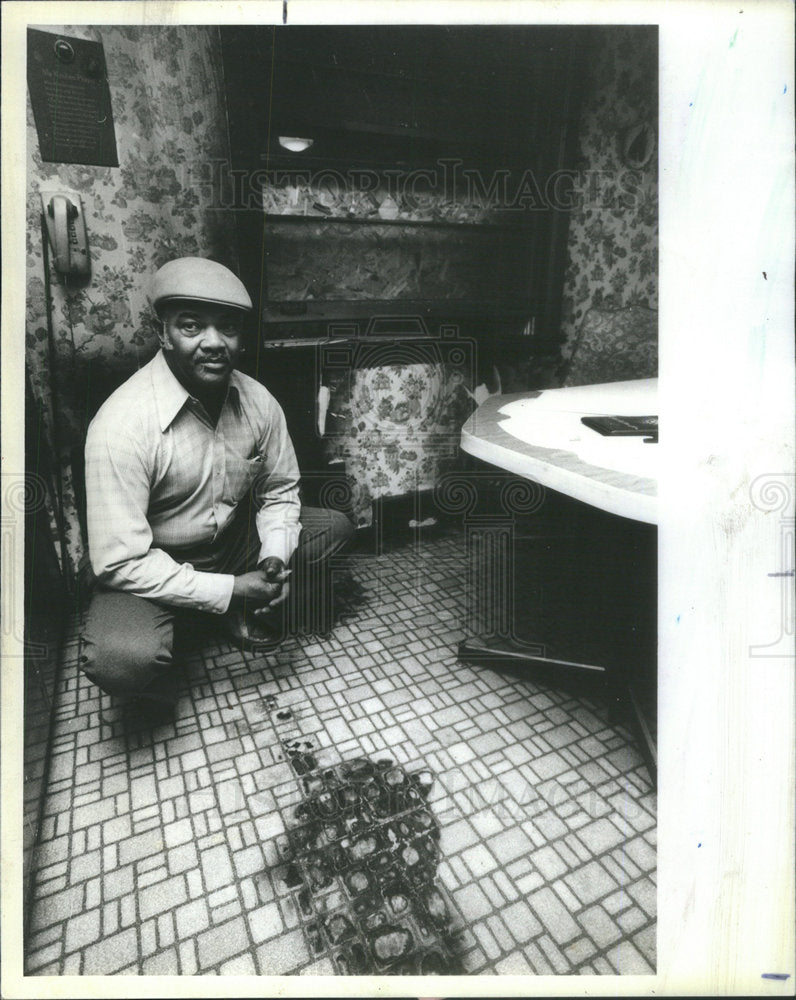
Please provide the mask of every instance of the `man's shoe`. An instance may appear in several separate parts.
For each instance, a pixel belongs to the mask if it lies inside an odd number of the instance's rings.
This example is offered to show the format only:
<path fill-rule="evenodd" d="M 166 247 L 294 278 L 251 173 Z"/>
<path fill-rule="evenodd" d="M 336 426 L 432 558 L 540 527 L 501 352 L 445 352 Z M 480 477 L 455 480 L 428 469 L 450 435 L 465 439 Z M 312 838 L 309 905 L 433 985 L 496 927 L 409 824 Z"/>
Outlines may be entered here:
<path fill-rule="evenodd" d="M 284 633 L 261 618 L 238 611 L 226 614 L 226 629 L 233 643 L 243 650 L 253 652 L 267 652 L 276 648 L 284 641 Z"/>

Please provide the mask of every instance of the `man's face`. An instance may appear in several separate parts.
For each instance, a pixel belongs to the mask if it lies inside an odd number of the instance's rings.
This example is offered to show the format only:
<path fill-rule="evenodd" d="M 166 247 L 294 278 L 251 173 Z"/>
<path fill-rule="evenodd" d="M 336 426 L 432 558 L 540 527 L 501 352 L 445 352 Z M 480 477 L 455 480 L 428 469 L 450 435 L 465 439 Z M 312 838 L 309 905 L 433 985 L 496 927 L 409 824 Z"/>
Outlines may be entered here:
<path fill-rule="evenodd" d="M 167 361 L 173 373 L 189 392 L 200 398 L 205 395 L 214 395 L 226 389 L 231 374 L 236 365 L 241 350 L 243 317 L 240 311 L 210 304 L 186 300 L 166 303 L 161 312 L 162 326 L 160 341 Z"/>

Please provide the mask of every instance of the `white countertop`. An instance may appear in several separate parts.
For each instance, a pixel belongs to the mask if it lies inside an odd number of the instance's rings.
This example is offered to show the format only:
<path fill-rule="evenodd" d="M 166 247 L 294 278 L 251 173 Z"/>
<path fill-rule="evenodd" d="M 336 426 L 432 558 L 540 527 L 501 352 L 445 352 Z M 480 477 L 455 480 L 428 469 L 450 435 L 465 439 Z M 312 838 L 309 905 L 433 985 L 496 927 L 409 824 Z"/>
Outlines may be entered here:
<path fill-rule="evenodd" d="M 649 523 L 657 523 L 658 444 L 644 443 L 643 437 L 606 437 L 582 424 L 580 417 L 590 415 L 657 415 L 657 379 L 644 379 L 489 397 L 468 419 L 462 430 L 461 445 L 464 451 L 492 464 L 611 513 Z"/>

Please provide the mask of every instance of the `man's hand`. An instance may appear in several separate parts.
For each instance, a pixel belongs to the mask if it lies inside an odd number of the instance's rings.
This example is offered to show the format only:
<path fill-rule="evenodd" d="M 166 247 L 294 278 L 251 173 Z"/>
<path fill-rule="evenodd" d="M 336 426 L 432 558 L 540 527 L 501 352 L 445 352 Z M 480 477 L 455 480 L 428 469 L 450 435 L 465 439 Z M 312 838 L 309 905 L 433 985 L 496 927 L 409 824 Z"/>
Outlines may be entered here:
<path fill-rule="evenodd" d="M 256 570 L 235 577 L 232 596 L 234 601 L 252 604 L 255 614 L 260 613 L 282 602 L 287 596 L 287 580 L 291 571 L 287 569 L 281 559 L 274 557 L 267 557 Z"/>
<path fill-rule="evenodd" d="M 271 556 L 266 558 L 259 564 L 258 569 L 264 572 L 269 583 L 278 585 L 280 589 L 276 596 L 272 598 L 267 608 L 258 609 L 253 613 L 261 614 L 282 603 L 287 599 L 289 588 L 288 578 L 291 572 L 280 557 Z"/>

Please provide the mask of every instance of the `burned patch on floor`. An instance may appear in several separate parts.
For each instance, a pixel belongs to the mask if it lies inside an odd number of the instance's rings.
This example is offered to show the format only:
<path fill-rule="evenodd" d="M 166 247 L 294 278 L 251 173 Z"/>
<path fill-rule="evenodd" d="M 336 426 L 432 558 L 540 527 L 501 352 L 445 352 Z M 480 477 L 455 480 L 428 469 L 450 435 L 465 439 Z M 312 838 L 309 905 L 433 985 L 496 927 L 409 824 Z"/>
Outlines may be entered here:
<path fill-rule="evenodd" d="M 309 740 L 282 744 L 302 787 L 303 800 L 294 808 L 293 820 L 280 844 L 281 862 L 272 877 L 290 894 L 313 958 L 331 957 L 340 975 L 383 974 L 461 974 L 461 920 L 436 875 L 440 859 L 439 826 L 426 801 L 435 779 L 428 769 L 411 773 L 388 759 L 373 761 L 363 757 L 328 768 L 317 767 Z"/>

